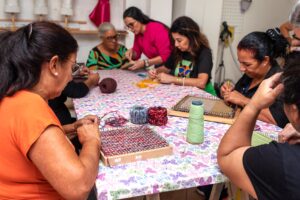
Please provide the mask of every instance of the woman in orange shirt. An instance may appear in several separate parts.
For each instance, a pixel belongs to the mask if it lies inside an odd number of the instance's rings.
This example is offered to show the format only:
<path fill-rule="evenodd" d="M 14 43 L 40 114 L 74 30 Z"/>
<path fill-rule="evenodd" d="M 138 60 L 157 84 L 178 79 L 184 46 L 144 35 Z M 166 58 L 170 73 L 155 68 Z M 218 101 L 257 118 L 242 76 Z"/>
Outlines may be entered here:
<path fill-rule="evenodd" d="M 98 127 L 98 120 L 96 116 L 87 116 L 76 128 L 79 139 L 83 146 L 79 156 L 76 155 L 74 148 L 66 137 L 59 121 L 48 105 L 48 100 L 58 96 L 71 79 L 72 69 L 75 65 L 78 46 L 76 40 L 63 28 L 53 23 L 47 22 L 36 22 L 21 28 L 14 32 L 5 32 L 0 35 L 0 77 L 1 81 L 0 88 L 0 164 L 0 199 L 86 199 L 97 177 L 100 147 L 100 137 Z"/>

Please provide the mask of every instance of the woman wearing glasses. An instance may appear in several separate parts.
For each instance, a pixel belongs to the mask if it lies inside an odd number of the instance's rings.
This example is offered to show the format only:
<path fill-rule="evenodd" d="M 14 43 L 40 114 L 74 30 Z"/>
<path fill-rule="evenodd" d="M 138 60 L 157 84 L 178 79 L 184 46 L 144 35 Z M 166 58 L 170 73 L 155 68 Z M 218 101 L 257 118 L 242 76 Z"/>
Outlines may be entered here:
<path fill-rule="evenodd" d="M 99 44 L 95 47 L 89 52 L 89 56 L 87 60 L 86 65 L 89 69 L 95 70 L 110 69 L 114 69 L 119 68 L 128 61 L 125 56 L 125 51 L 126 53 L 127 49 L 124 45 L 118 43 L 119 34 L 117 32 L 112 24 L 107 22 L 103 22 L 99 27 L 99 35 L 101 39 L 101 43 Z"/>
<path fill-rule="evenodd" d="M 147 16 L 139 9 L 135 7 L 129 7 L 124 11 L 123 15 L 123 19 L 125 24 L 129 30 L 133 32 L 135 36 L 133 48 L 128 50 L 125 54 L 127 58 L 133 65 L 127 69 L 132 70 L 136 70 L 144 67 L 148 67 L 152 65 L 162 65 L 168 58 L 171 52 L 171 46 L 168 32 L 168 28 L 162 23 L 151 19 Z M 142 52 L 149 59 L 142 60 L 140 59 Z"/>
<path fill-rule="evenodd" d="M 232 84 L 226 82 L 221 87 L 221 97 L 229 104 L 233 104 L 243 108 L 248 104 L 251 98 L 255 93 L 261 82 L 281 70 L 275 59 L 279 56 L 284 55 L 286 50 L 286 40 L 282 37 L 276 37 L 270 32 L 265 33 L 263 32 L 252 32 L 244 37 L 239 43 L 237 47 L 237 53 L 240 64 L 240 69 L 244 74 L 239 80 L 235 86 Z M 266 108 L 261 111 L 258 119 L 270 123 L 275 124 L 283 128 L 288 122 L 283 110 L 283 103 L 277 100 L 268 108 Z"/>
<path fill-rule="evenodd" d="M 192 86 L 197 87 L 204 90 L 213 95 L 216 95 L 215 91 L 210 81 L 211 77 L 211 71 L 213 66 L 212 61 L 212 56 L 208 41 L 205 35 L 202 34 L 199 27 L 195 21 L 188 17 L 184 16 L 176 19 L 172 24 L 170 31 L 173 41 L 175 47 L 171 55 L 166 62 L 165 65 L 149 71 L 149 76 L 153 79 L 157 79 L 159 82 L 168 84 L 172 83 L 177 85 L 188 86 Z"/>
<path fill-rule="evenodd" d="M 58 96 L 72 78 L 72 69 L 76 60 L 78 46 L 76 40 L 63 28 L 53 23 L 47 22 L 35 22 L 12 32 L 4 32 L 0 34 L 0 81 L 0 131 L 0 199 L 86 199 L 95 181 L 98 171 L 101 141 L 98 126 L 98 118 L 90 115 L 85 122 L 75 128 L 83 147 L 79 156 L 77 156 L 60 123 L 48 104 L 48 100 Z"/>

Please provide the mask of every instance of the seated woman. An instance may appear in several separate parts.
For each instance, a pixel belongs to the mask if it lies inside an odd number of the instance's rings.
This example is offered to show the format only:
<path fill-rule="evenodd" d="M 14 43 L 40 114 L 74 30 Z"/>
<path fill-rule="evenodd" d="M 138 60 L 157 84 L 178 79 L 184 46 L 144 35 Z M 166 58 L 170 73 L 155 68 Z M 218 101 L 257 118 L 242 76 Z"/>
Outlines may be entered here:
<path fill-rule="evenodd" d="M 232 84 L 224 83 L 221 87 L 221 97 L 229 104 L 234 104 L 243 108 L 248 104 L 251 98 L 255 93 L 261 82 L 281 70 L 275 59 L 278 56 L 284 53 L 286 49 L 278 48 L 278 46 L 281 46 L 281 42 L 285 42 L 283 38 L 278 38 L 278 40 L 273 40 L 267 33 L 261 32 L 252 32 L 244 37 L 239 43 L 237 49 L 238 49 L 237 53 L 240 64 L 240 69 L 244 74 L 234 87 Z M 283 127 L 289 122 L 285 115 L 283 109 L 283 104 L 277 99 L 269 108 L 263 109 L 259 115 L 258 119 L 270 123 Z"/>
<path fill-rule="evenodd" d="M 268 144 L 254 147 L 251 147 L 251 138 L 257 117 L 262 110 L 272 105 L 277 97 L 281 94 L 280 96 L 284 103 L 284 110 L 294 128 L 299 132 L 300 126 L 300 53 L 296 52 L 289 56 L 280 80 L 280 73 L 276 74 L 262 82 L 254 95 L 242 111 L 237 119 L 224 136 L 219 146 L 218 153 L 218 164 L 225 175 L 236 185 L 248 193 L 253 197 L 260 200 L 269 199 L 300 199 L 300 191 L 298 187 L 300 183 L 299 164 L 300 151 L 299 140 L 299 134 L 293 136 L 298 137 L 298 144 L 278 143 L 274 141 Z"/>
<path fill-rule="evenodd" d="M 211 79 L 211 71 L 213 66 L 212 59 L 212 55 L 207 38 L 200 32 L 200 29 L 196 22 L 188 17 L 184 16 L 176 19 L 171 26 L 170 31 L 175 47 L 171 55 L 168 59 L 165 65 L 149 71 L 149 77 L 153 79 L 157 79 L 159 82 L 168 84 L 173 83 L 178 85 L 189 86 L 194 86 L 204 90 L 213 95 L 216 95 L 214 88 L 210 81 Z"/>
<path fill-rule="evenodd" d="M 111 23 L 105 22 L 99 26 L 99 35 L 101 39 L 101 43 L 99 44 L 90 51 L 89 54 L 86 64 L 88 68 L 93 70 L 112 69 L 120 68 L 122 65 L 128 61 L 125 56 L 125 51 L 126 53 L 127 49 L 124 45 L 118 43 L 119 34 L 117 32 L 115 28 Z"/>
<path fill-rule="evenodd" d="M 0 34 L 0 77 L 1 81 L 0 88 L 0 164 L 0 199 L 86 199 L 96 179 L 98 172 L 101 140 L 98 125 L 98 117 L 90 116 L 77 127 L 75 127 L 80 141 L 83 146 L 79 156 L 76 155 L 74 148 L 68 140 L 60 123 L 48 104 L 48 100 L 58 96 L 72 78 L 72 69 L 77 56 L 78 45 L 75 39 L 62 27 L 56 24 L 48 22 L 34 22 L 18 29 L 14 32 L 4 32 Z"/>
<path fill-rule="evenodd" d="M 84 72 L 87 73 L 87 79 L 83 81 L 78 81 L 78 82 L 74 80 L 70 81 L 59 96 L 55 98 L 48 101 L 49 105 L 52 109 L 58 118 L 61 124 L 64 125 L 70 124 L 75 122 L 77 120 L 74 118 L 72 118 L 70 113 L 65 103 L 68 97 L 71 98 L 81 98 L 87 95 L 89 91 L 89 90 L 98 85 L 99 80 L 100 78 L 98 73 L 91 73 L 90 74 L 89 69 L 83 69 L 88 71 Z"/>
<path fill-rule="evenodd" d="M 61 93 L 61 95 L 53 99 L 51 99 L 47 102 L 59 120 L 62 125 L 66 135 L 68 136 L 72 143 L 75 147 L 77 154 L 82 147 L 82 146 L 76 134 L 76 128 L 82 124 L 84 119 L 77 120 L 76 118 L 72 117 L 70 112 L 68 108 L 65 103 L 68 97 L 71 98 L 81 98 L 87 95 L 90 89 L 97 86 L 100 78 L 98 73 L 90 73 L 89 69 L 83 66 L 81 73 L 87 75 L 87 79 L 83 81 L 76 81 L 74 80 L 70 81 Z M 75 65 L 79 65 L 76 62 Z"/>
<path fill-rule="evenodd" d="M 171 46 L 168 31 L 168 27 L 162 23 L 151 19 L 140 10 L 136 7 L 129 7 L 124 11 L 123 15 L 123 19 L 125 24 L 129 30 L 133 32 L 135 36 L 133 48 L 128 50 L 126 53 L 127 58 L 133 65 L 128 68 L 130 70 L 135 70 L 154 65 L 158 66 L 162 64 L 166 61 L 169 56 L 171 52 Z M 142 60 L 140 59 L 142 52 L 149 59 Z"/>

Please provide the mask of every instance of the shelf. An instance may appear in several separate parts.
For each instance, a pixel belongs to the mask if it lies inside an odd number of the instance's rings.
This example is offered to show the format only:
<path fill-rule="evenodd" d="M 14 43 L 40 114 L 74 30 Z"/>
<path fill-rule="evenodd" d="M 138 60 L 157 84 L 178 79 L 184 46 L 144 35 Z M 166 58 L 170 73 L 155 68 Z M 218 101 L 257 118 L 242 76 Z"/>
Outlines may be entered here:
<path fill-rule="evenodd" d="M 75 29 L 67 28 L 67 29 L 71 34 L 76 35 L 93 35 L 97 36 L 98 35 L 98 31 L 96 30 L 85 30 Z M 0 27 L 0 32 L 5 31 L 14 31 L 18 29 L 20 27 L 11 28 L 13 27 Z M 125 30 L 117 30 L 118 34 L 120 34 L 121 36 L 125 36 L 129 33 Z"/>
<path fill-rule="evenodd" d="M 98 35 L 98 31 L 96 30 L 88 30 L 72 29 L 67 29 L 71 34 L 78 35 Z M 129 33 L 125 30 L 117 30 L 117 33 L 121 35 L 121 36 L 125 36 Z"/>

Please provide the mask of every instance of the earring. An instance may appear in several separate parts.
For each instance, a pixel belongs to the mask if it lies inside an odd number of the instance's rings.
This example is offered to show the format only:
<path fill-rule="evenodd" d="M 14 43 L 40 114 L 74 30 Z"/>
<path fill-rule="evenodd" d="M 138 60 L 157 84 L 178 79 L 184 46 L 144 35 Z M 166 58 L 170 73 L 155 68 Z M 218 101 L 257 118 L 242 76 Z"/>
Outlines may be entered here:
<path fill-rule="evenodd" d="M 54 75 L 57 76 L 58 76 L 58 72 L 55 72 Z"/>

